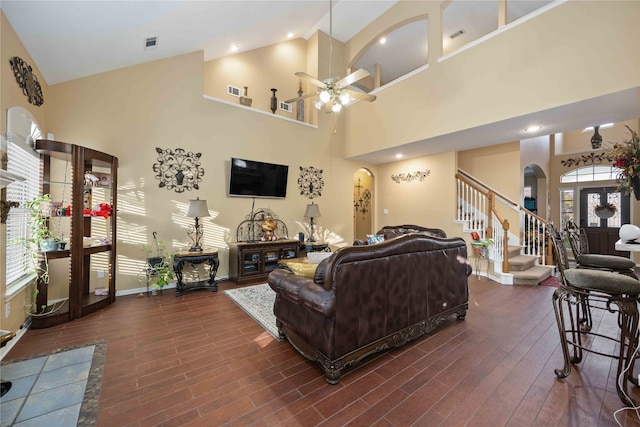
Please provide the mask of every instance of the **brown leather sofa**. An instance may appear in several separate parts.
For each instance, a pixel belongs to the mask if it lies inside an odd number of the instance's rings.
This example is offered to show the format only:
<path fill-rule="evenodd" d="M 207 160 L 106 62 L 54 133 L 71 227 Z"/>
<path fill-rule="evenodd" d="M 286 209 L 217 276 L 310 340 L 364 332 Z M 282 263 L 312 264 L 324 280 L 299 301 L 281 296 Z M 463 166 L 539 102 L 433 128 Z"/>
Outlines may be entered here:
<path fill-rule="evenodd" d="M 376 235 L 382 235 L 385 241 L 405 234 L 414 233 L 418 233 L 436 237 L 444 238 L 448 237 L 443 230 L 435 228 L 430 228 L 414 225 L 398 225 L 394 226 L 385 226 L 376 233 Z M 356 240 L 353 245 L 366 245 L 368 244 L 366 240 Z"/>
<path fill-rule="evenodd" d="M 339 380 L 343 369 L 359 362 L 368 355 L 404 344 L 432 331 L 452 315 L 464 320 L 468 306 L 468 292 L 467 279 L 472 269 L 466 261 L 468 247 L 462 238 L 440 238 L 417 234 L 407 234 L 375 245 L 355 246 L 339 249 L 318 265 L 313 279 L 295 275 L 286 269 L 276 270 L 269 275 L 268 283 L 276 293 L 274 311 L 280 336 L 287 339 L 304 356 L 319 363 L 325 371 L 327 383 L 336 384 Z"/>

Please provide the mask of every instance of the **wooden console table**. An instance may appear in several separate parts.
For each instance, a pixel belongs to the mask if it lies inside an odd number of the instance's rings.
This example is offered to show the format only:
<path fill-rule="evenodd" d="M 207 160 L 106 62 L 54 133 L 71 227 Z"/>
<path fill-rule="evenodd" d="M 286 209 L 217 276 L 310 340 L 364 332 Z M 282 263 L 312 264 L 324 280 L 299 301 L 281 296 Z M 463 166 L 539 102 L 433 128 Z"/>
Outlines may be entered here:
<path fill-rule="evenodd" d="M 174 254 L 173 268 L 177 278 L 176 289 L 176 297 L 182 296 L 184 291 L 200 289 L 210 289 L 214 292 L 218 290 L 217 282 L 214 280 L 219 266 L 218 251 L 211 249 L 205 249 L 201 251 L 187 252 L 187 251 Z M 209 279 L 199 281 L 184 283 L 182 271 L 185 262 L 194 265 L 208 262 L 209 266 Z"/>

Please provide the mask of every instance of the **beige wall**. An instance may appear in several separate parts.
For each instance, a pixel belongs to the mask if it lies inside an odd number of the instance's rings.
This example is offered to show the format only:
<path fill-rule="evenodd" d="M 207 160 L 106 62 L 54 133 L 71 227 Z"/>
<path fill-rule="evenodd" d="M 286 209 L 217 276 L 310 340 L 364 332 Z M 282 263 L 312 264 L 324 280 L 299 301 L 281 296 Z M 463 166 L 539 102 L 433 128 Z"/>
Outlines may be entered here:
<path fill-rule="evenodd" d="M 253 99 L 252 108 L 270 112 L 271 87 L 278 89 L 276 95 L 279 101 L 284 101 L 298 96 L 297 92 L 301 81 L 294 73 L 300 71 L 305 71 L 307 66 L 307 42 L 303 39 L 296 39 L 206 62 L 204 66 L 204 94 L 226 100 L 230 102 L 239 103 L 239 98 L 227 94 L 227 83 L 240 88 L 248 86 L 248 96 Z M 293 119 L 297 118 L 294 104 L 293 112 L 289 113 L 278 108 L 276 114 Z M 304 93 L 308 93 L 305 82 L 303 88 Z"/>
<path fill-rule="evenodd" d="M 237 157 L 289 165 L 288 195 L 284 200 L 256 199 L 256 208 L 269 207 L 288 225 L 290 237 L 303 230 L 301 223 L 307 201 L 299 192 L 297 182 L 300 166 L 322 168 L 325 185 L 322 196 L 314 201 L 321 205 L 322 217 L 316 222 L 336 247 L 353 241 L 352 203 L 353 175 L 361 165 L 342 160 L 343 124 L 332 115 L 321 115 L 318 129 L 262 113 L 202 98 L 203 66 L 203 52 L 199 52 L 101 74 L 51 86 L 51 109 L 48 118 L 57 139 L 84 145 L 116 155 L 120 159 L 118 194 L 118 265 L 117 290 L 124 290 L 142 286 L 136 279 L 143 266 L 142 243 L 149 243 L 152 231 L 157 231 L 164 242 L 175 249 L 188 247 L 186 227 L 193 222 L 185 216 L 188 200 L 198 196 L 207 201 L 212 217 L 204 220 L 206 245 L 219 248 L 221 263 L 218 276 L 228 275 L 228 241 L 234 241 L 237 226 L 251 210 L 251 198 L 226 197 L 229 158 Z M 205 174 L 199 190 L 179 194 L 159 187 L 151 167 L 157 160 L 156 148 L 179 148 L 200 153 Z"/>
<path fill-rule="evenodd" d="M 640 78 L 640 2 L 611 1 L 587 2 L 570 1 L 441 62 L 430 62 L 428 69 L 380 91 L 376 101 L 348 111 L 347 156 L 355 156 L 503 120 L 639 86 Z M 371 36 L 409 16 L 399 14 L 395 7 L 362 32 L 348 48 L 355 55 Z M 397 8 L 415 9 L 421 6 L 401 2 Z"/>
<path fill-rule="evenodd" d="M 512 201 L 518 203 L 521 195 L 523 175 L 520 164 L 520 142 L 515 142 L 509 143 L 458 152 L 457 159 L 459 168 L 468 173 Z M 510 225 L 509 232 L 515 236 L 519 236 L 519 214 L 515 211 L 500 203 L 496 203 L 496 208 L 500 214 Z"/>
<path fill-rule="evenodd" d="M 6 133 L 6 117 L 8 108 L 14 106 L 20 106 L 30 111 L 38 122 L 43 132 L 47 132 L 46 112 L 50 107 L 49 89 L 34 61 L 24 47 L 2 11 L 0 10 L 0 124 L 0 132 L 4 137 Z M 1 304 L 0 323 L 0 329 L 6 330 L 17 331 L 26 318 L 24 305 L 29 303 L 31 299 L 31 287 L 13 296 L 10 302 L 11 306 L 11 313 L 9 317 L 5 317 L 5 295 L 6 285 L 5 280 L 6 254 L 4 249 L 6 245 L 5 236 L 5 226 L 3 223 L 0 227 L 0 244 L 2 248 L 0 252 L 0 300 Z M 44 103 L 38 107 L 28 103 L 28 99 L 18 85 L 8 60 L 17 55 L 30 65 L 42 88 Z"/>
<path fill-rule="evenodd" d="M 562 133 L 558 139 L 560 140 L 556 147 L 555 154 L 560 155 L 576 153 L 583 153 L 593 151 L 591 144 L 591 138 L 594 133 L 593 129 L 584 133 L 584 129 L 568 130 Z M 603 141 L 602 145 L 602 149 L 607 149 L 611 147 L 613 143 L 629 139 L 629 133 L 625 126 L 629 126 L 634 129 L 637 124 L 637 120 L 630 120 L 616 123 L 612 128 L 599 129 L 599 133 L 602 137 Z"/>
<path fill-rule="evenodd" d="M 426 227 L 441 228 L 451 237 L 461 235 L 461 230 L 453 221 L 456 209 L 455 177 L 456 167 L 456 155 L 452 152 L 437 155 L 379 165 L 375 174 L 375 182 L 376 208 L 374 213 L 376 230 L 388 225 L 414 224 Z M 391 179 L 392 175 L 405 174 L 428 170 L 431 174 L 423 181 L 401 182 L 397 183 Z M 383 213 L 386 208 L 389 214 Z"/>

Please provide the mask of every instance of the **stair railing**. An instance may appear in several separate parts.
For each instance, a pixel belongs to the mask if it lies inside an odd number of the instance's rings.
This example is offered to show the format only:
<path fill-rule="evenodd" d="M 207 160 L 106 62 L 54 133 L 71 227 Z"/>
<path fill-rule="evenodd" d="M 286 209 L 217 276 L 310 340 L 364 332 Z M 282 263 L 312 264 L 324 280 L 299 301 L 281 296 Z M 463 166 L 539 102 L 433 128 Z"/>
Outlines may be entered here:
<path fill-rule="evenodd" d="M 492 238 L 494 242 L 492 254 L 496 272 L 509 273 L 510 269 L 508 259 L 508 237 L 509 223 L 499 212 L 496 208 L 497 203 L 523 213 L 521 217 L 521 230 L 520 241 L 525 242 L 525 230 L 541 229 L 542 236 L 546 236 L 546 221 L 524 208 L 514 201 L 459 168 L 456 177 L 458 201 L 457 221 L 464 223 L 465 230 L 477 232 L 481 238 Z M 544 239 L 528 237 L 526 241 L 528 245 L 525 249 L 525 253 L 538 256 L 541 264 L 545 264 L 548 245 L 544 244 Z"/>
<path fill-rule="evenodd" d="M 520 207 L 522 225 L 520 234 L 521 244 L 524 248 L 524 254 L 537 256 L 540 265 L 545 265 L 552 264 L 552 260 L 547 257 L 551 254 L 550 247 L 550 240 L 547 229 L 547 221 L 541 217 L 523 207 Z"/>

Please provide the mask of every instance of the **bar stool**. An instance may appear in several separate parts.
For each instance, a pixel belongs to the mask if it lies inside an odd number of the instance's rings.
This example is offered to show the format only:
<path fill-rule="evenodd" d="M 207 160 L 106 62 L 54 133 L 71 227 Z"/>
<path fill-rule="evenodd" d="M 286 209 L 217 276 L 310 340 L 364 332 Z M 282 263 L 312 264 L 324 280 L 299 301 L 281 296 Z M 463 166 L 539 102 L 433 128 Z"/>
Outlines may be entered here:
<path fill-rule="evenodd" d="M 633 278 L 638 279 L 634 271 L 635 265 L 634 261 L 626 257 L 613 255 L 591 254 L 589 252 L 588 240 L 584 228 L 578 228 L 576 224 L 571 221 L 567 221 L 565 228 L 573 254 L 577 264 L 577 268 L 595 269 L 616 272 Z"/>
<path fill-rule="evenodd" d="M 592 269 L 568 268 L 566 251 L 562 237 L 550 223 L 548 228 L 562 283 L 555 291 L 552 298 L 564 359 L 564 367 L 554 371 L 558 378 L 565 378 L 570 374 L 572 366 L 581 362 L 585 351 L 617 359 L 617 372 L 616 391 L 624 404 L 635 407 L 636 403 L 630 396 L 628 389 L 628 382 L 638 386 L 638 381 L 634 374 L 635 352 L 638 345 L 638 329 L 639 321 L 638 302 L 640 298 L 640 282 L 630 277 L 612 272 Z M 619 338 L 602 334 L 592 331 L 591 312 L 595 308 L 601 308 L 618 315 L 618 324 L 620 328 Z M 617 343 L 617 352 L 605 353 L 583 346 L 583 336 L 601 337 Z M 605 307 L 596 307 L 590 303 L 595 300 L 602 301 Z M 624 374 L 624 381 L 620 380 Z"/>

